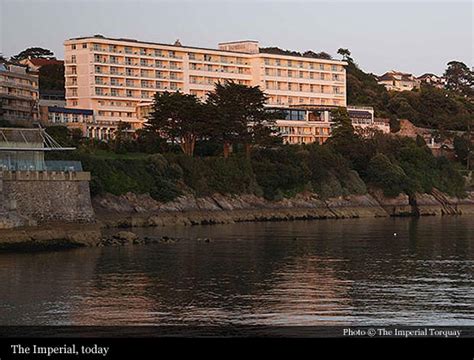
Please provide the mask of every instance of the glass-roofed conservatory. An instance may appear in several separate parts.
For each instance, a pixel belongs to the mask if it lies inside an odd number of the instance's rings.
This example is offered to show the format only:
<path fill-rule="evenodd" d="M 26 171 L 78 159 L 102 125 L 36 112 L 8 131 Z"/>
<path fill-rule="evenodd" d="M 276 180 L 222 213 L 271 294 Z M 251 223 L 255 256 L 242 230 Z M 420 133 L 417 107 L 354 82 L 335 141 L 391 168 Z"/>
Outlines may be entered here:
<path fill-rule="evenodd" d="M 56 141 L 41 128 L 0 128 L 0 171 L 82 171 L 80 162 L 68 161 L 46 161 L 44 155 L 46 151 L 57 151 L 74 150 L 74 148 L 61 147 Z"/>

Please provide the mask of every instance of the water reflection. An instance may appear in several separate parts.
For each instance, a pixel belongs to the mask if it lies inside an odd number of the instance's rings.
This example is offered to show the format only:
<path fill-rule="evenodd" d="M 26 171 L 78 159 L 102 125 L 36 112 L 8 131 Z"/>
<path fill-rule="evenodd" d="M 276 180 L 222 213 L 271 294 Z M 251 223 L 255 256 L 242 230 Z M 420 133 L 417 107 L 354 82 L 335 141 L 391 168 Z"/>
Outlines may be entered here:
<path fill-rule="evenodd" d="M 418 219 L 369 219 L 285 222 L 146 229 L 139 230 L 141 236 L 172 236 L 182 238 L 177 243 L 115 248 L 83 249 L 55 253 L 0 255 L 0 324 L 66 324 L 89 325 L 134 324 L 271 324 L 294 325 L 361 324 L 455 324 L 474 325 L 473 261 L 474 225 L 468 217 L 435 217 Z M 210 243 L 198 242 L 203 237 L 212 238 Z"/>

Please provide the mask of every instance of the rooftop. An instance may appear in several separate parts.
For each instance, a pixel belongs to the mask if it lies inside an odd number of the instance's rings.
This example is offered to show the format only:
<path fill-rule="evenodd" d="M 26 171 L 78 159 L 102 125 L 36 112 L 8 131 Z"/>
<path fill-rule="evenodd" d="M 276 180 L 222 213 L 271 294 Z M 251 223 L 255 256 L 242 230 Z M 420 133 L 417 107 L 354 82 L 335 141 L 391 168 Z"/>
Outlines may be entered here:
<path fill-rule="evenodd" d="M 189 49 L 213 51 L 221 53 L 238 54 L 250 57 L 255 56 L 255 54 L 251 54 L 247 52 L 231 50 L 224 50 L 216 48 L 210 48 L 181 45 L 144 41 L 126 38 L 114 38 L 101 35 L 96 35 L 92 36 L 88 36 L 72 38 L 66 40 L 65 43 L 84 40 L 98 41 L 103 40 L 134 43 L 140 45 L 138 44 L 157 46 L 164 46 L 179 49 Z M 329 59 L 321 59 L 309 57 L 304 57 L 305 60 L 312 60 L 321 62 L 336 63 L 346 65 L 347 63 L 341 60 Z M 243 40 L 239 41 L 221 42 L 217 45 L 229 45 L 243 43 L 258 43 L 258 40 Z M 296 58 L 302 59 L 302 56 L 292 55 L 278 55 L 267 53 L 260 53 L 272 58 L 273 56 Z"/>

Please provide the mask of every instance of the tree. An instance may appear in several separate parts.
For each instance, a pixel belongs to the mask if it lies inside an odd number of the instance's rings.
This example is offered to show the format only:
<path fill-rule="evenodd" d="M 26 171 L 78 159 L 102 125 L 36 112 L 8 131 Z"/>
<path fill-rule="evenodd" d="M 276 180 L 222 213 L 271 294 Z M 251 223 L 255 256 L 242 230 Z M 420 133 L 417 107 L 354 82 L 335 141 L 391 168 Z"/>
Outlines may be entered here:
<path fill-rule="evenodd" d="M 217 83 L 213 92 L 209 94 L 207 102 L 212 107 L 212 127 L 213 137 L 221 141 L 224 147 L 224 157 L 227 158 L 230 153 L 230 147 L 232 143 L 237 142 L 245 144 L 247 155 L 250 155 L 250 150 L 252 145 L 266 142 L 273 134 L 272 126 L 274 125 L 274 121 L 270 113 L 266 111 L 264 106 L 267 99 L 266 95 L 262 92 L 258 86 L 250 87 L 229 81 L 225 83 Z"/>
<path fill-rule="evenodd" d="M 40 90 L 60 90 L 64 91 L 64 66 L 61 64 L 46 64 L 40 68 L 39 73 L 39 84 Z"/>
<path fill-rule="evenodd" d="M 337 52 L 339 54 L 344 58 L 342 59 L 349 62 L 353 62 L 353 59 L 350 57 L 351 53 L 349 49 L 343 48 L 339 48 Z"/>
<path fill-rule="evenodd" d="M 207 106 L 198 100 L 196 96 L 177 92 L 171 93 L 167 91 L 162 93 L 156 93 L 153 106 L 148 125 L 148 129 L 158 135 L 162 135 L 168 140 L 174 143 L 178 142 L 182 150 L 186 155 L 193 156 L 196 140 L 207 136 L 209 132 Z"/>
<path fill-rule="evenodd" d="M 331 60 L 332 58 L 332 56 L 324 51 L 317 53 L 311 50 L 310 50 L 303 52 L 302 56 L 305 57 L 313 58 Z"/>
<path fill-rule="evenodd" d="M 331 118 L 333 122 L 332 131 L 332 135 L 330 139 L 329 138 L 329 143 L 337 148 L 349 143 L 353 141 L 356 136 L 352 122 L 346 109 L 344 108 L 338 108 L 331 111 Z"/>
<path fill-rule="evenodd" d="M 367 181 L 372 184 L 382 189 L 385 195 L 391 197 L 395 197 L 405 190 L 405 188 L 407 181 L 407 176 L 402 168 L 396 164 L 392 163 L 386 155 L 382 154 L 377 154 L 369 162 L 367 174 Z"/>
<path fill-rule="evenodd" d="M 42 48 L 38 47 L 33 47 L 27 49 L 12 57 L 11 56 L 11 61 L 18 62 L 22 60 L 32 58 L 36 58 L 55 59 L 54 54 L 53 52 L 47 49 Z"/>
<path fill-rule="evenodd" d="M 467 65 L 461 62 L 457 61 L 450 61 L 444 75 L 446 79 L 446 88 L 450 90 L 454 91 L 467 96 L 473 96 L 474 92 L 474 75 Z"/>

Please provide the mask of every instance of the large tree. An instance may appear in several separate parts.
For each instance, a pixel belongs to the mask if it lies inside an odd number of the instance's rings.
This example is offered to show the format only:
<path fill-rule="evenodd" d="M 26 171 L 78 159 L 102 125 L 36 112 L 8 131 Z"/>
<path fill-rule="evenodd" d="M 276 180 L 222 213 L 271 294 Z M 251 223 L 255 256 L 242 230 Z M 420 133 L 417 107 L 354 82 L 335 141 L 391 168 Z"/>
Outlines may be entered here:
<path fill-rule="evenodd" d="M 38 47 L 32 47 L 22 51 L 18 54 L 12 57 L 11 56 L 11 61 L 19 61 L 30 58 L 40 58 L 51 59 L 55 59 L 54 54 L 51 50 L 46 49 Z"/>
<path fill-rule="evenodd" d="M 39 71 L 39 84 L 40 90 L 49 90 L 64 91 L 64 64 L 48 64 L 41 67 Z"/>
<path fill-rule="evenodd" d="M 196 96 L 177 92 L 172 93 L 168 92 L 164 92 L 155 94 L 153 108 L 149 120 L 147 128 L 156 134 L 164 137 L 169 141 L 179 144 L 182 150 L 186 155 L 193 156 L 196 140 L 208 136 L 208 127 L 207 106 L 198 100 Z"/>
<path fill-rule="evenodd" d="M 343 48 L 339 48 L 337 52 L 339 54 L 342 56 L 343 60 L 350 62 L 353 62 L 353 60 L 350 55 L 351 55 L 351 53 L 349 49 Z"/>
<path fill-rule="evenodd" d="M 274 121 L 269 112 L 266 111 L 264 106 L 267 100 L 266 95 L 262 92 L 258 86 L 252 87 L 246 86 L 229 81 L 224 83 L 217 83 L 213 92 L 209 94 L 207 101 L 212 110 L 211 124 L 213 137 L 222 143 L 224 148 L 224 157 L 228 158 L 232 143 L 241 143 L 245 145 L 248 156 L 252 145 L 266 143 L 273 135 L 273 129 Z"/>
<path fill-rule="evenodd" d="M 472 96 L 474 95 L 474 75 L 467 65 L 462 62 L 456 61 L 450 61 L 444 75 L 446 79 L 446 88 L 453 91 L 457 92 L 463 95 Z"/>

